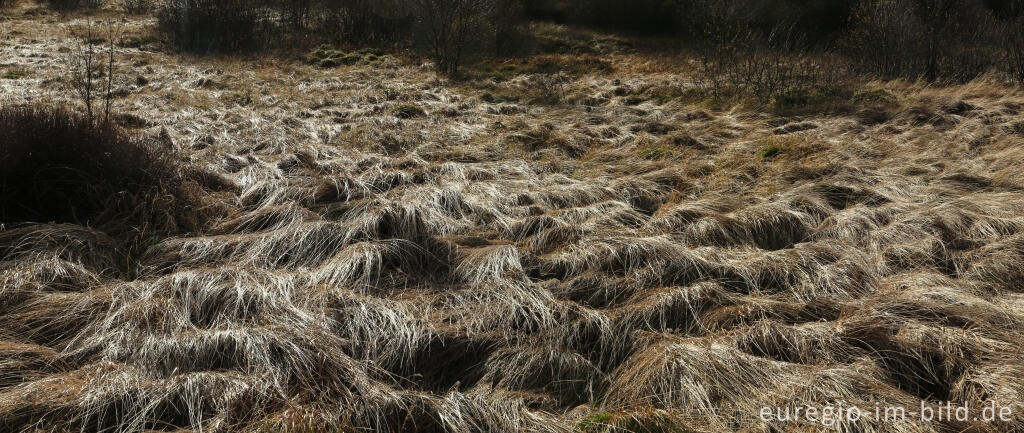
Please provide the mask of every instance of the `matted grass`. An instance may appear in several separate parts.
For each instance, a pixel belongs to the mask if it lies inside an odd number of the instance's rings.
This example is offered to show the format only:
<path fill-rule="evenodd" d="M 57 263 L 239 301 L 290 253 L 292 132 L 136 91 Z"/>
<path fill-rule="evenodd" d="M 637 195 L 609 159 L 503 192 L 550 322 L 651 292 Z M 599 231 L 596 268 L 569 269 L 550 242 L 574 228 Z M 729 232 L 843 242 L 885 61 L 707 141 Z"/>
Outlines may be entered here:
<path fill-rule="evenodd" d="M 321 68 L 299 60 L 190 58 L 139 47 L 118 50 L 117 110 L 143 119 L 132 132 L 173 150 L 175 168 L 193 166 L 228 184 L 199 189 L 202 202 L 217 208 L 197 228 L 145 237 L 126 275 L 116 240 L 96 219 L 4 226 L 0 236 L 0 430 L 111 432 L 155 430 L 270 432 L 400 431 L 445 432 L 657 432 L 786 430 L 786 423 L 767 427 L 758 419 L 761 407 L 820 405 L 826 402 L 914 408 L 946 399 L 1013 407 L 1014 420 L 999 425 L 850 421 L 835 427 L 843 431 L 1010 431 L 1023 428 L 1024 365 L 1017 351 L 1024 342 L 1022 144 L 1018 125 L 1024 92 L 986 80 L 946 89 L 898 82 L 870 83 L 865 90 L 881 98 L 850 98 L 851 109 L 823 115 L 767 113 L 741 104 L 725 107 L 686 99 L 687 75 L 630 67 L 650 54 L 615 54 L 604 71 L 557 76 L 541 69 L 513 71 L 501 79 L 449 84 L 421 66 L 396 60 Z M 30 72 L 23 79 L 0 81 L 10 102 L 68 103 L 59 57 L 39 57 L 69 45 L 52 24 L 27 16 L 8 21 L 17 43 L 0 45 L 0 55 Z M 558 98 L 538 98 L 535 85 L 548 83 Z"/>

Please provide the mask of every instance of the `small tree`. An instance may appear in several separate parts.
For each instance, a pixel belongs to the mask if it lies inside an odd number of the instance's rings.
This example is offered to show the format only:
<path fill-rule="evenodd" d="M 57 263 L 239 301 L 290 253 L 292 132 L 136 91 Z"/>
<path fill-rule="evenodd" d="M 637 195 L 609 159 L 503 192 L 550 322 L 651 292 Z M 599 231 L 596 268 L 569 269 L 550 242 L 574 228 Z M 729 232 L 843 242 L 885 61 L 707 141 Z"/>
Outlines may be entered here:
<path fill-rule="evenodd" d="M 693 0 L 690 4 L 691 12 L 695 15 L 688 20 L 694 23 L 695 28 L 689 29 L 698 40 L 696 46 L 700 63 L 700 82 L 715 97 L 722 97 L 736 91 L 734 84 L 737 80 L 730 76 L 736 71 L 736 66 L 741 59 L 741 47 L 749 44 L 756 34 L 750 26 L 744 1 L 736 0 Z"/>
<path fill-rule="evenodd" d="M 75 45 L 68 54 L 67 60 L 72 86 L 84 104 L 87 122 L 93 123 L 93 103 L 96 89 L 95 78 L 100 65 L 100 55 L 97 41 L 98 37 L 92 21 L 88 20 L 83 34 L 79 34 L 75 40 Z"/>
<path fill-rule="evenodd" d="M 72 86 L 85 108 L 87 121 L 95 124 L 95 101 L 100 92 L 103 92 L 104 104 L 103 109 L 104 123 L 109 122 L 113 96 L 113 73 L 115 28 L 112 21 L 106 22 L 107 38 L 107 52 L 103 54 L 103 48 L 100 44 L 104 42 L 94 23 L 90 20 L 83 31 L 75 36 L 75 45 L 67 55 L 66 62 L 70 76 Z M 103 90 L 95 78 L 101 74 L 104 62 L 106 62 L 106 80 Z"/>
<path fill-rule="evenodd" d="M 455 77 L 464 61 L 482 51 L 493 39 L 493 24 L 490 19 L 495 0 L 412 0 L 417 21 L 416 40 L 435 62 L 438 73 Z"/>

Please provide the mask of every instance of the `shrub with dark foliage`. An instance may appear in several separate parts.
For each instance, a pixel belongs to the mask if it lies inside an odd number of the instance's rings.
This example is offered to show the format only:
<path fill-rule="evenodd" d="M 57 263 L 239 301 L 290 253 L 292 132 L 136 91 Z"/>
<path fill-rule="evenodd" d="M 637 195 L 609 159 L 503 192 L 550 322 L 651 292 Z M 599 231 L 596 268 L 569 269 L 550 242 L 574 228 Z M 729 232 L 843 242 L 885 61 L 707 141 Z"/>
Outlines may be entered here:
<path fill-rule="evenodd" d="M 113 126 L 96 126 L 84 117 L 62 108 L 55 109 L 29 106 L 0 107 L 0 222 L 11 224 L 27 222 L 60 222 L 86 224 L 103 228 L 113 233 L 150 230 L 174 232 L 196 228 L 204 217 L 199 214 L 202 188 L 220 189 L 228 186 L 226 181 L 192 168 L 179 165 L 173 151 L 165 147 L 160 149 Z"/>

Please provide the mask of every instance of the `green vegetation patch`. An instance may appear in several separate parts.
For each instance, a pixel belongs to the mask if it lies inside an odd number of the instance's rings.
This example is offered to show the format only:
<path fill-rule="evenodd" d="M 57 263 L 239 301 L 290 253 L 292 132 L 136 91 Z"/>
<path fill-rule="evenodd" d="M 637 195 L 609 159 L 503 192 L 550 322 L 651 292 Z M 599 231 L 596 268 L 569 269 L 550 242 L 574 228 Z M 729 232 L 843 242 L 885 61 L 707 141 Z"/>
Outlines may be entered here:
<path fill-rule="evenodd" d="M 659 105 L 663 105 L 678 96 L 672 94 L 664 93 L 655 93 L 651 94 L 651 100 Z"/>
<path fill-rule="evenodd" d="M 379 49 L 367 48 L 362 49 L 352 52 L 348 52 L 337 50 L 329 45 L 322 45 L 308 55 L 306 61 L 311 64 L 324 68 L 332 68 L 344 65 L 372 65 L 381 63 L 389 57 L 386 53 Z"/>
<path fill-rule="evenodd" d="M 856 103 L 865 103 L 888 104 L 894 105 L 899 103 L 897 97 L 885 89 L 877 88 L 872 90 L 858 91 L 851 98 L 851 102 Z"/>
<path fill-rule="evenodd" d="M 770 145 L 763 149 L 756 154 L 763 159 L 770 159 L 778 155 L 783 152 L 783 149 L 775 145 Z"/>
<path fill-rule="evenodd" d="M 638 152 L 639 156 L 645 159 L 655 160 L 664 159 L 672 156 L 676 153 L 671 149 L 663 147 L 647 147 L 639 150 Z"/>
<path fill-rule="evenodd" d="M 607 426 L 611 425 L 614 421 L 615 415 L 606 412 L 592 415 L 586 417 L 576 424 L 576 429 L 582 432 L 597 431 L 602 430 Z"/>
<path fill-rule="evenodd" d="M 781 93 L 774 98 L 774 107 L 780 109 L 790 109 L 831 104 L 845 103 L 853 96 L 853 92 L 847 89 L 832 87 L 818 87 L 820 88 L 800 89 L 793 89 Z"/>
<path fill-rule="evenodd" d="M 632 105 L 637 105 L 631 104 L 631 100 L 641 101 L 640 102 L 650 101 L 658 105 L 663 105 L 673 100 L 687 98 L 691 97 L 691 91 L 678 86 L 655 86 L 651 87 L 638 89 L 630 93 L 626 99 L 626 103 Z"/>
<path fill-rule="evenodd" d="M 0 78 L 6 79 L 10 79 L 14 80 L 24 78 L 28 76 L 29 72 L 26 70 L 18 69 L 10 70 L 5 72 L 4 74 L 0 75 Z"/>

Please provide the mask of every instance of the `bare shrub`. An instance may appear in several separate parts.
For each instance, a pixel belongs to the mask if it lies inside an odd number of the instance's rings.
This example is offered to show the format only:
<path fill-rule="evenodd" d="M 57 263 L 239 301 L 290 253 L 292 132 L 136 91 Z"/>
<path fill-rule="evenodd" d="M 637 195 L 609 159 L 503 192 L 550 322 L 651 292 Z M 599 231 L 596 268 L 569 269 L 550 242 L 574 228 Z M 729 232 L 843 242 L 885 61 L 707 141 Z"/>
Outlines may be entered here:
<path fill-rule="evenodd" d="M 977 2 L 950 0 L 863 0 L 856 9 L 853 18 L 854 26 L 842 42 L 842 46 L 856 61 L 861 71 L 885 78 L 903 77 L 913 79 L 922 78 L 930 81 L 943 80 L 962 82 L 968 81 L 998 65 L 1001 59 L 1000 48 L 1004 43 L 1003 29 L 1009 24 L 998 19 L 990 9 Z"/>
<path fill-rule="evenodd" d="M 913 11 L 905 1 L 897 0 L 883 0 L 875 2 L 863 2 L 858 8 L 855 14 L 857 25 L 848 37 L 846 44 L 850 50 L 859 61 L 861 68 L 873 71 L 883 76 L 900 76 L 918 68 L 913 63 L 912 53 L 920 50 L 920 41 L 914 36 L 922 31 L 921 24 L 914 18 Z"/>
<path fill-rule="evenodd" d="M 817 38 L 830 38 L 843 30 L 855 0 L 675 0 L 661 4 L 674 4 L 680 19 L 679 33 L 684 36 L 701 39 L 708 22 L 714 22 L 718 26 L 743 27 L 767 32 L 781 23 L 791 23 L 801 34 Z M 725 23 L 720 20 L 724 17 L 729 18 Z"/>
<path fill-rule="evenodd" d="M 4 165 L 4 220 L 67 221 L 103 213 L 101 196 L 92 191 L 92 182 L 106 174 L 119 183 L 137 182 L 147 176 L 146 167 L 153 168 L 164 161 L 152 159 L 138 146 L 115 130 L 96 127 L 89 118 L 73 115 L 65 110 L 47 110 L 25 107 L 9 108 L 0 109 L 0 121 L 3 125 L 3 154 L 0 158 Z M 7 207 L 8 203 L 22 203 L 20 207 Z M 115 188 L 126 185 L 107 185 Z M 37 184 L 31 188 L 26 183 Z M 167 170 L 162 167 L 159 172 Z"/>
<path fill-rule="evenodd" d="M 457 74 L 461 65 L 468 59 L 481 54 L 486 48 L 493 30 L 490 15 L 495 3 L 491 0 L 412 0 L 413 8 L 417 20 L 416 41 L 435 63 L 439 73 L 452 76 Z"/>
<path fill-rule="evenodd" d="M 740 44 L 752 36 L 751 31 L 744 18 L 745 11 L 739 1 L 729 1 L 715 2 L 706 1 L 694 3 L 707 3 L 706 7 L 695 7 L 701 13 L 698 26 L 692 30 L 698 40 L 697 51 L 700 64 L 700 82 L 716 99 L 736 92 L 728 76 L 741 55 Z"/>
<path fill-rule="evenodd" d="M 268 8 L 259 2 L 254 2 L 247 0 L 168 0 L 159 10 L 157 14 L 159 28 L 170 37 L 175 44 L 185 50 L 202 53 L 219 52 L 241 52 L 257 50 L 265 47 L 268 41 L 271 25 Z"/>
<path fill-rule="evenodd" d="M 813 74 L 815 65 L 810 64 L 806 43 L 800 35 L 794 33 L 792 26 L 776 27 L 765 37 L 750 36 L 750 45 L 741 48 L 742 52 L 738 59 L 735 70 L 731 71 L 733 81 L 742 85 L 757 98 L 764 102 L 768 102 L 776 95 L 789 91 L 799 90 L 810 83 L 808 75 Z"/>
<path fill-rule="evenodd" d="M 750 96 L 762 103 L 780 102 L 785 105 L 805 103 L 813 92 L 845 86 L 849 77 L 848 67 L 842 60 L 827 50 L 812 48 L 803 35 L 798 32 L 792 24 L 779 24 L 765 35 L 753 29 L 739 29 L 735 27 L 728 33 L 728 40 L 723 36 L 716 37 L 701 47 L 699 76 L 701 85 L 712 97 L 723 98 Z"/>
<path fill-rule="evenodd" d="M 90 122 L 94 122 L 95 101 L 99 97 L 103 97 L 103 105 L 104 123 L 109 122 L 113 95 L 113 72 L 115 28 L 112 22 L 108 21 L 105 25 L 106 38 L 102 38 L 97 24 L 90 20 L 80 34 L 75 35 L 76 44 L 73 49 L 69 51 L 65 59 L 73 88 L 85 107 L 86 113 L 86 119 Z M 105 83 L 98 82 L 96 78 L 104 78 Z M 106 43 L 106 52 L 103 51 L 102 43 Z"/>

